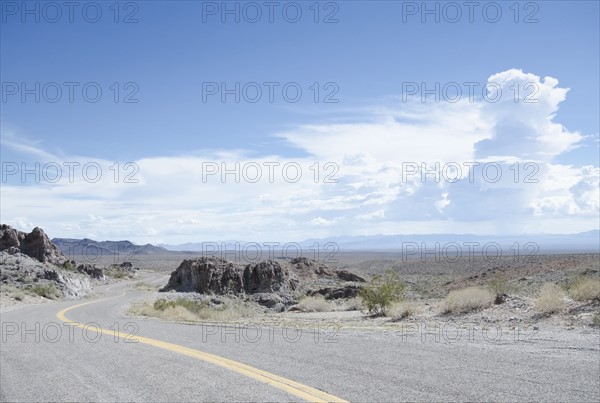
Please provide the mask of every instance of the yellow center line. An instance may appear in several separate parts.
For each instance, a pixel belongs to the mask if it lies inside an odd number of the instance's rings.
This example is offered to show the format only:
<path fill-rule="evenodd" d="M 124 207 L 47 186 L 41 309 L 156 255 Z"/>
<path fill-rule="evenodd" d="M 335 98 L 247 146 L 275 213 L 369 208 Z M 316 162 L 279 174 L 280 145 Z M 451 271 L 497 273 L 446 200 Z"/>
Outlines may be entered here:
<path fill-rule="evenodd" d="M 57 313 L 56 317 L 60 320 L 70 325 L 90 331 L 91 330 L 101 334 L 105 332 L 120 338 L 152 346 L 184 355 L 209 363 L 216 365 L 264 383 L 300 398 L 306 401 L 315 402 L 347 402 L 345 400 L 317 389 L 291 380 L 245 364 L 236 361 L 198 350 L 156 339 L 126 333 L 116 332 L 94 326 L 87 326 L 69 319 L 64 315 L 69 311 L 90 304 L 105 300 L 105 299 L 87 302 L 66 308 Z"/>

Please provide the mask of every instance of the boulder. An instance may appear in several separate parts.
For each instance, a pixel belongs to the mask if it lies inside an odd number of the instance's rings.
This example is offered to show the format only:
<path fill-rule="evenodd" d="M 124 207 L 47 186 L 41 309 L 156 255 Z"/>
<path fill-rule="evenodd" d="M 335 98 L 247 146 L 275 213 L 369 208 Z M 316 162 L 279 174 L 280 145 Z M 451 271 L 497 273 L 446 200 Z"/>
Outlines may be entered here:
<path fill-rule="evenodd" d="M 25 236 L 25 233 L 12 228 L 11 226 L 4 224 L 0 225 L 0 251 L 2 251 L 14 247 L 18 248 L 22 240 Z"/>
<path fill-rule="evenodd" d="M 322 288 L 317 290 L 309 291 L 306 295 L 313 296 L 318 295 L 322 295 L 325 299 L 329 300 L 336 299 L 345 299 L 357 297 L 362 287 L 353 285 L 347 285 L 347 286 L 335 288 L 336 287 L 330 287 Z"/>
<path fill-rule="evenodd" d="M 88 275 L 96 279 L 103 279 L 105 278 L 104 273 L 102 268 L 99 268 L 93 265 L 89 264 L 85 263 L 87 264 L 81 264 L 77 267 L 77 271 Z"/>
<path fill-rule="evenodd" d="M 355 274 L 346 270 L 339 270 L 336 272 L 339 279 L 346 281 L 357 282 L 365 282 L 366 280 L 362 277 Z"/>
<path fill-rule="evenodd" d="M 130 272 L 134 272 L 135 269 L 134 268 L 133 264 L 130 262 L 124 262 L 120 264 L 119 267 L 120 268 L 124 270 L 126 270 Z"/>

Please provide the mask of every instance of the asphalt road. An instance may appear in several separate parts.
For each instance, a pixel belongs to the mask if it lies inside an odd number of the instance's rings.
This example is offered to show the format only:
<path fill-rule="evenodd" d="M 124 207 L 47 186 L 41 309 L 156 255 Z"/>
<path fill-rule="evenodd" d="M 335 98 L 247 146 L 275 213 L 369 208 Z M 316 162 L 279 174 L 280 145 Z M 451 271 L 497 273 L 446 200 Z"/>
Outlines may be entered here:
<path fill-rule="evenodd" d="M 68 301 L 21 307 L 1 315 L 2 334 L 0 370 L 0 400 L 5 401 L 300 401 L 337 400 L 362 401 L 600 401 L 600 333 L 549 329 L 521 333 L 473 330 L 463 330 L 459 340 L 456 327 L 436 327 L 434 323 L 412 325 L 402 332 L 339 330 L 325 322 L 306 330 L 277 325 L 257 327 L 251 323 L 244 327 L 174 324 L 152 319 L 130 318 L 123 313 L 132 301 L 141 298 L 144 292 L 131 290 L 132 282 L 97 288 L 98 298 L 92 301 Z M 64 320 L 78 323 L 66 325 Z"/>

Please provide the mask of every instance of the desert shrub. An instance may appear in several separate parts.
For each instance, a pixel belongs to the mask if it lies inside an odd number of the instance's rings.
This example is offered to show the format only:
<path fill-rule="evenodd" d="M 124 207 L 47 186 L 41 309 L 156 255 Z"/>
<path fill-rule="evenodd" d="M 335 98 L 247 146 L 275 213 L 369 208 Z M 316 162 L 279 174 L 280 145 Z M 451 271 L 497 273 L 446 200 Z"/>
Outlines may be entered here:
<path fill-rule="evenodd" d="M 154 309 L 158 310 L 159 311 L 163 311 L 170 307 L 172 308 L 176 306 L 175 301 L 171 301 L 161 298 L 155 301 L 153 305 Z"/>
<path fill-rule="evenodd" d="M 177 298 L 175 302 L 175 306 L 180 306 L 195 314 L 197 314 L 209 307 L 208 301 L 198 301 L 182 298 Z"/>
<path fill-rule="evenodd" d="M 53 284 L 35 284 L 30 290 L 35 294 L 47 298 L 51 299 L 55 299 L 60 298 L 61 294 L 55 287 Z"/>
<path fill-rule="evenodd" d="M 344 310 L 349 311 L 354 311 L 356 310 L 361 311 L 366 308 L 365 307 L 361 298 L 359 297 L 354 297 L 356 298 L 351 298 L 345 301 L 344 306 Z"/>
<path fill-rule="evenodd" d="M 535 309 L 543 314 L 552 314 L 560 311 L 565 308 L 564 294 L 563 290 L 557 285 L 553 283 L 545 283 L 541 288 L 538 295 L 534 302 Z"/>
<path fill-rule="evenodd" d="M 592 318 L 592 326 L 596 327 L 600 327 L 600 313 L 596 313 Z"/>
<path fill-rule="evenodd" d="M 397 303 L 392 305 L 389 312 L 389 316 L 395 319 L 403 319 L 414 316 L 418 313 L 419 309 L 418 305 L 416 303 L 408 301 Z"/>
<path fill-rule="evenodd" d="M 155 309 L 153 305 L 148 303 L 137 303 L 130 306 L 129 313 L 137 315 L 156 317 L 167 320 L 176 321 L 192 322 L 197 320 L 196 316 L 194 315 L 186 309 L 178 306 L 169 305 L 160 310 Z"/>
<path fill-rule="evenodd" d="M 157 287 L 156 287 L 144 282 L 137 282 L 134 287 L 136 290 L 149 291 L 156 291 L 157 289 Z"/>
<path fill-rule="evenodd" d="M 377 275 L 372 278 L 371 282 L 360 291 L 359 295 L 363 302 L 369 313 L 375 316 L 386 316 L 391 305 L 395 302 L 402 300 L 406 285 L 400 281 L 398 273 L 388 268 L 383 275 Z"/>
<path fill-rule="evenodd" d="M 1 286 L 0 287 L 0 292 L 1 292 L 18 301 L 20 301 L 24 300 L 26 296 L 24 292 L 20 289 L 11 285 L 3 285 Z"/>
<path fill-rule="evenodd" d="M 496 274 L 490 281 L 488 284 L 488 288 L 493 295 L 494 293 L 494 304 L 500 304 L 504 302 L 504 295 L 508 293 L 508 281 L 506 277 L 502 274 Z"/>
<path fill-rule="evenodd" d="M 70 261 L 66 261 L 62 264 L 62 268 L 69 271 L 76 271 L 76 266 Z"/>
<path fill-rule="evenodd" d="M 325 297 L 318 295 L 320 296 L 307 296 L 301 299 L 296 306 L 298 308 L 303 311 L 310 312 L 324 312 L 333 311 L 336 307 L 331 303 L 323 298 Z"/>
<path fill-rule="evenodd" d="M 485 289 L 474 287 L 470 287 L 464 289 L 451 291 L 442 303 L 442 311 L 445 313 L 462 313 L 474 310 L 479 310 L 489 306 L 493 302 L 494 296 L 491 292 Z"/>
<path fill-rule="evenodd" d="M 587 301 L 595 299 L 600 299 L 600 278 L 578 277 L 568 288 L 568 292 L 571 297 L 575 300 L 580 301 Z"/>
<path fill-rule="evenodd" d="M 110 271 L 110 275 L 114 278 L 117 279 L 121 279 L 129 276 L 124 272 L 120 270 L 116 270 L 111 272 Z"/>

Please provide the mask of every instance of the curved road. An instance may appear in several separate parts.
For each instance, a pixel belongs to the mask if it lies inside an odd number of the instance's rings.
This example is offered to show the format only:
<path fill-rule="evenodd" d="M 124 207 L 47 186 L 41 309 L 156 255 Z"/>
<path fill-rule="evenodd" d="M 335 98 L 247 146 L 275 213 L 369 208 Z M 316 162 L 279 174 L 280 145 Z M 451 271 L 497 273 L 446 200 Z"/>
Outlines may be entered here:
<path fill-rule="evenodd" d="M 459 339 L 456 327 L 442 327 L 433 323 L 408 325 L 404 332 L 374 332 L 337 329 L 324 322 L 309 329 L 248 324 L 244 327 L 166 323 L 158 320 L 127 317 L 124 313 L 132 301 L 143 297 L 146 292 L 131 290 L 132 282 L 96 288 L 99 298 L 89 301 L 68 301 L 21 307 L 1 314 L 2 335 L 0 370 L 0 400 L 5 401 L 393 401 L 600 401 L 600 336 L 598 332 L 562 331 L 483 333 L 480 329 L 464 330 Z M 167 277 L 143 274 L 161 283 Z"/>

